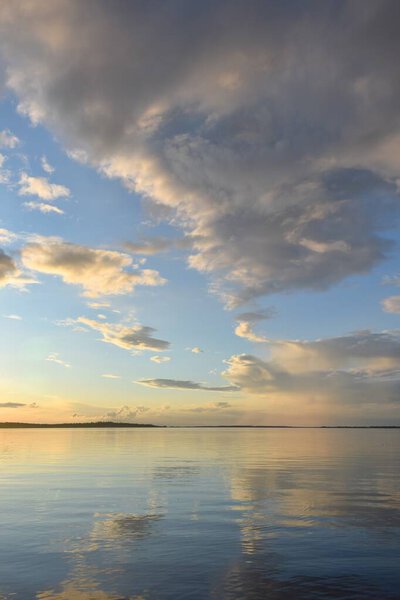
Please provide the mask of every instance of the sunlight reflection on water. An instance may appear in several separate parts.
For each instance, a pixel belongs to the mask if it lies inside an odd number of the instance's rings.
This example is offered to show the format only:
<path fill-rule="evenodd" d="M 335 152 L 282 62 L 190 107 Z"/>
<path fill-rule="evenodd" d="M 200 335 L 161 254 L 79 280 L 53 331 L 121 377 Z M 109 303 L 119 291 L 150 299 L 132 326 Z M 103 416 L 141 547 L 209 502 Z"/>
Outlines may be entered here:
<path fill-rule="evenodd" d="M 0 431 L 1 496 L 0 600 L 167 600 L 192 599 L 235 600 L 351 598 L 400 599 L 399 555 L 400 497 L 400 430 L 230 429 L 4 430 Z"/>

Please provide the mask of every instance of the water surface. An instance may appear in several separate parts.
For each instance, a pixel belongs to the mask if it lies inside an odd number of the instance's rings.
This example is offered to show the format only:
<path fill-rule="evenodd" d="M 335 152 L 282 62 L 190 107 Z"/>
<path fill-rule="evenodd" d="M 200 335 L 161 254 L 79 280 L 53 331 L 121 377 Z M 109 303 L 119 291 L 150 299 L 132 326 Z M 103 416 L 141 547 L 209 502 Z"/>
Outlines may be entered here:
<path fill-rule="evenodd" d="M 400 598 L 400 430 L 236 429 L 59 429 L 53 430 L 0 430 L 0 523 L 0 600 L 253 600 L 278 599 L 293 600 L 329 598 L 382 600 Z"/>

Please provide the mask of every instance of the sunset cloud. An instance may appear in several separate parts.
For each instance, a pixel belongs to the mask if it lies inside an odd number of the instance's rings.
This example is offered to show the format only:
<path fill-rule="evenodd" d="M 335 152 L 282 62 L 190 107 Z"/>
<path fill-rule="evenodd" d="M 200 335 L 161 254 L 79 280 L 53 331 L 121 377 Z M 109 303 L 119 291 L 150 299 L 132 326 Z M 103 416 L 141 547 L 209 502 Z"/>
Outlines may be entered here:
<path fill-rule="evenodd" d="M 162 285 L 165 281 L 155 270 L 147 269 L 139 269 L 130 256 L 121 252 L 91 248 L 86 246 L 68 243 L 58 238 L 40 238 L 39 241 L 27 244 L 21 251 L 21 256 L 24 266 L 30 269 L 41 273 L 60 276 L 65 283 L 82 286 L 83 290 L 83 296 L 93 298 L 103 295 L 120 295 L 132 292 L 137 285 L 146 286 Z"/>
<path fill-rule="evenodd" d="M 169 349 L 169 342 L 155 338 L 151 335 L 155 332 L 154 328 L 137 324 L 129 326 L 118 324 L 112 324 L 104 322 L 100 322 L 80 316 L 75 322 L 84 325 L 101 333 L 103 341 L 127 350 L 147 350 L 160 351 Z"/>

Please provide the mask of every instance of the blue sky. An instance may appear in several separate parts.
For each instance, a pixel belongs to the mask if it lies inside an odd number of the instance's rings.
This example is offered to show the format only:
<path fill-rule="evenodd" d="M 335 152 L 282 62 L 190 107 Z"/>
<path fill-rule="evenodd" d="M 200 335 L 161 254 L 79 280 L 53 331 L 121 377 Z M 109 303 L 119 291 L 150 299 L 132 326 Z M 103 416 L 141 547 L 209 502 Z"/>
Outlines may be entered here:
<path fill-rule="evenodd" d="M 0 25 L 6 28 L 1 50 L 3 82 L 0 116 L 1 165 L 0 212 L 1 420 L 58 421 L 116 419 L 172 424 L 314 424 L 398 422 L 400 337 L 398 193 L 399 172 L 395 68 L 391 57 L 397 41 L 389 35 L 385 46 L 380 43 L 381 29 L 389 26 L 393 4 L 343 3 L 331 14 L 314 3 L 294 14 L 285 6 L 236 3 L 236 9 L 223 2 L 201 8 L 202 20 L 212 28 L 221 19 L 231 26 L 218 43 L 173 2 L 160 11 L 93 2 L 90 17 L 78 2 L 35 3 L 17 2 L 0 13 Z M 329 20 L 331 39 L 325 41 L 320 30 Z M 378 52 L 375 64 L 370 61 L 371 47 Z M 330 46 L 342 48 L 332 59 Z M 240 25 L 243 14 L 249 17 L 243 30 Z M 189 42 L 182 21 L 193 34 Z M 329 63 L 334 81 L 325 73 Z M 394 126 L 388 128 L 383 112 Z"/>

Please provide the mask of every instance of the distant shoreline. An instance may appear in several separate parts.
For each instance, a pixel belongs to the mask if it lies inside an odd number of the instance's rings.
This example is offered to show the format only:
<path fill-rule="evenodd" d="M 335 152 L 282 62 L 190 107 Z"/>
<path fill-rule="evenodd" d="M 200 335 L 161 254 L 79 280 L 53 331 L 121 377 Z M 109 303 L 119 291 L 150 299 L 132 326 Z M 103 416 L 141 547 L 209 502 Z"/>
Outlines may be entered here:
<path fill-rule="evenodd" d="M 343 425 L 301 426 L 279 425 L 198 425 L 172 426 L 148 424 L 104 421 L 98 422 L 76 423 L 34 423 L 12 422 L 0 422 L 0 429 L 44 429 L 67 428 L 79 429 L 88 428 L 167 428 L 172 429 L 195 428 L 211 428 L 215 429 L 222 428 L 227 428 L 244 429 L 248 428 L 255 429 L 400 429 L 400 425 Z"/>

